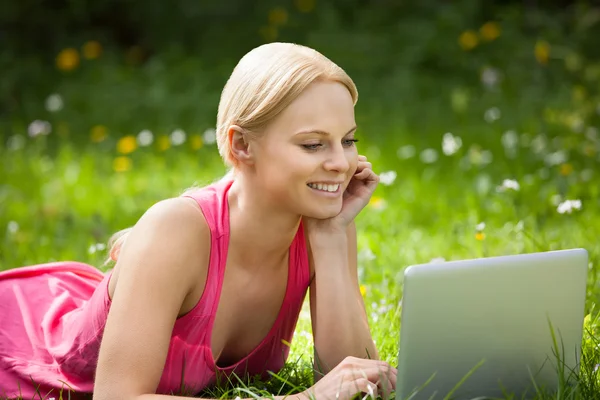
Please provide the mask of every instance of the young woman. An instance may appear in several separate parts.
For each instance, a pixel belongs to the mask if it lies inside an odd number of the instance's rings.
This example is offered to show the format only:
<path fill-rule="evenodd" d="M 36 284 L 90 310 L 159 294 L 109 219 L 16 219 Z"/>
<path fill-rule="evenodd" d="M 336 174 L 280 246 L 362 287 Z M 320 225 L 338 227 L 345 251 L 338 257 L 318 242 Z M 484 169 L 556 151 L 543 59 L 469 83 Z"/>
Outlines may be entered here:
<path fill-rule="evenodd" d="M 223 376 L 263 375 L 279 371 L 286 361 L 300 309 L 309 287 L 315 351 L 316 384 L 295 398 L 341 399 L 395 387 L 396 370 L 380 360 L 371 336 L 358 281 L 355 217 L 366 206 L 379 180 L 365 157 L 357 154 L 354 109 L 357 99 L 357 88 L 344 71 L 317 51 L 296 44 L 272 43 L 255 48 L 240 60 L 223 90 L 217 117 L 218 150 L 232 172 L 217 182 L 153 205 L 132 228 L 118 234 L 111 247 L 111 257 L 117 264 L 105 275 L 89 265 L 67 262 L 24 267 L 0 273 L 0 392 L 31 398 L 37 391 L 56 397 L 64 382 L 77 392 L 92 393 L 95 400 L 141 399 L 158 400 L 175 393 L 197 393 Z"/>

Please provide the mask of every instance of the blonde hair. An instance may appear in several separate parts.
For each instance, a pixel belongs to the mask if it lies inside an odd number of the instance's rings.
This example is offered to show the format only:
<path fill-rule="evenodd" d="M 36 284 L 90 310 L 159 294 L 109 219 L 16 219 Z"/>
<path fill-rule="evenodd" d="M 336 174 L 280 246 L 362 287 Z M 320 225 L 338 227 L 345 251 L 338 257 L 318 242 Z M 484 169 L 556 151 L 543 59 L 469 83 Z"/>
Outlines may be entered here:
<path fill-rule="evenodd" d="M 307 86 L 316 81 L 331 81 L 343 84 L 350 92 L 354 105 L 358 100 L 358 91 L 353 81 L 342 68 L 314 49 L 293 43 L 273 42 L 256 47 L 241 58 L 225 85 L 222 92 L 218 109 L 216 132 L 218 150 L 224 162 L 231 169 L 226 176 L 233 176 L 236 171 L 236 161 L 232 154 L 228 137 L 228 131 L 232 125 L 236 125 L 255 137 L 260 136 L 262 130 L 305 90 Z M 117 260 L 119 250 L 131 228 L 127 228 L 114 234 L 109 241 L 110 256 L 108 262 Z"/>

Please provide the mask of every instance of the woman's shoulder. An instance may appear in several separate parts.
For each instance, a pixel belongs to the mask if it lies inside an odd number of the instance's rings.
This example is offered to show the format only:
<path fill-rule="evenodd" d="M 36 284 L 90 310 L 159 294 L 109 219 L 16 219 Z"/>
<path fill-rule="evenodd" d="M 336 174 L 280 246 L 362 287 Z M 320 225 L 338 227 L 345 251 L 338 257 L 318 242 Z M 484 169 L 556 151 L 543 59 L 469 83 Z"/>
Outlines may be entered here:
<path fill-rule="evenodd" d="M 157 236 L 170 237 L 178 237 L 183 240 L 191 236 L 202 235 L 208 232 L 208 226 L 205 218 L 203 214 L 199 209 L 194 199 L 189 197 L 180 196 L 162 200 L 151 206 L 142 216 L 136 225 L 140 225 L 150 229 L 149 231 L 144 229 L 145 232 L 154 232 Z"/>

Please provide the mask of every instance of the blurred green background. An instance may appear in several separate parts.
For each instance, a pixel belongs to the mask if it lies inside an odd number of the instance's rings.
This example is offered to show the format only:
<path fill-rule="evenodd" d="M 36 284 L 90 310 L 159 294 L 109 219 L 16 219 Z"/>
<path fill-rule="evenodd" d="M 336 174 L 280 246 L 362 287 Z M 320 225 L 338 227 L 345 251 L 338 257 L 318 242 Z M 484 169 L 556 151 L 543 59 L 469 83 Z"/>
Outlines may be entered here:
<path fill-rule="evenodd" d="M 214 124 L 221 89 L 239 58 L 255 46 L 272 41 L 289 41 L 311 46 L 335 61 L 356 80 L 360 96 L 356 111 L 360 152 L 367 155 L 384 178 L 367 210 L 359 217 L 360 271 L 368 295 L 392 290 L 396 296 L 402 268 L 412 263 L 584 246 L 590 253 L 589 310 L 600 297 L 597 283 L 600 223 L 597 213 L 599 203 L 600 35 L 600 5 L 589 1 L 443 1 L 339 0 L 249 1 L 23 0 L 1 4 L 0 67 L 0 269 L 56 260 L 74 259 L 102 267 L 109 235 L 132 225 L 153 202 L 178 194 L 191 185 L 211 182 L 225 172 L 214 143 Z"/>

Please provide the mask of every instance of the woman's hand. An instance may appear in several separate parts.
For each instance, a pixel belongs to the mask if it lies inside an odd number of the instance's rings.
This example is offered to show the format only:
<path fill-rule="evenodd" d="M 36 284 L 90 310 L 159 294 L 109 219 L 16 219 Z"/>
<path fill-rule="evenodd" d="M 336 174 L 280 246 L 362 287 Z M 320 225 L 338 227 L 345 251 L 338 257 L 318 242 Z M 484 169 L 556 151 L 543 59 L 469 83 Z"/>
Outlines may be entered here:
<path fill-rule="evenodd" d="M 379 395 L 384 399 L 388 399 L 392 391 L 396 390 L 396 384 L 397 370 L 384 361 L 347 357 L 331 371 L 310 388 L 302 393 L 307 399 L 326 400 L 341 400 L 352 399 L 356 394 L 363 393 L 366 399 L 376 399 Z"/>
<path fill-rule="evenodd" d="M 347 227 L 368 203 L 379 182 L 379 177 L 373 172 L 371 163 L 367 161 L 367 157 L 359 154 L 356 172 L 351 179 L 343 194 L 343 204 L 340 213 L 334 217 L 322 220 L 307 218 L 307 227 L 309 231 L 317 230 L 331 232 L 345 232 Z"/>

